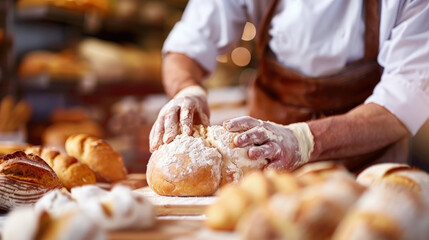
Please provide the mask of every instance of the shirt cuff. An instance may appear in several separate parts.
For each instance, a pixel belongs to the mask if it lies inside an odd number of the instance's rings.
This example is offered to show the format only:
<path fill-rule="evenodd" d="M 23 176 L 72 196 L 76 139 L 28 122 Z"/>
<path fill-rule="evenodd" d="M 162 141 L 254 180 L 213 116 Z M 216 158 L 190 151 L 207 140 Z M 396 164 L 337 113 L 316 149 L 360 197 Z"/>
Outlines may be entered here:
<path fill-rule="evenodd" d="M 421 89 L 409 82 L 409 80 L 399 75 L 395 75 L 383 74 L 381 81 L 375 88 L 373 94 L 364 103 L 375 103 L 384 107 L 396 116 L 408 129 L 414 136 L 429 117 L 429 96 Z"/>
<path fill-rule="evenodd" d="M 216 66 L 217 49 L 214 43 L 207 40 L 206 41 L 204 36 L 194 29 L 189 29 L 189 27 L 179 21 L 175 26 L 171 32 L 164 43 L 162 51 L 163 55 L 169 52 L 176 52 L 184 54 L 196 61 L 206 70 L 211 73 L 215 70 Z"/>

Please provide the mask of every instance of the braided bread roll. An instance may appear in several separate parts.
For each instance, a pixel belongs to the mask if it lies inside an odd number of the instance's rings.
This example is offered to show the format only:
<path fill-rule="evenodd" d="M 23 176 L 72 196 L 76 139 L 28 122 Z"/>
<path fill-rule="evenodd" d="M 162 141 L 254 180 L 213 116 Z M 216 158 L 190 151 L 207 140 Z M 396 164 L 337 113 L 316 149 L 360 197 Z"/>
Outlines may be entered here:
<path fill-rule="evenodd" d="M 96 180 L 95 176 L 91 169 L 85 164 L 80 162 L 75 158 L 61 153 L 57 151 L 52 148 L 39 146 L 32 146 L 25 149 L 26 154 L 30 154 L 31 153 L 37 155 L 43 159 L 55 172 L 65 187 L 69 190 L 74 187 L 89 184 L 95 184 Z"/>
<path fill-rule="evenodd" d="M 71 135 L 66 141 L 65 147 L 68 154 L 76 158 L 81 162 L 89 166 L 95 174 L 98 181 L 113 182 L 125 179 L 127 173 L 122 156 L 111 147 L 108 143 L 101 139 L 84 134 Z"/>

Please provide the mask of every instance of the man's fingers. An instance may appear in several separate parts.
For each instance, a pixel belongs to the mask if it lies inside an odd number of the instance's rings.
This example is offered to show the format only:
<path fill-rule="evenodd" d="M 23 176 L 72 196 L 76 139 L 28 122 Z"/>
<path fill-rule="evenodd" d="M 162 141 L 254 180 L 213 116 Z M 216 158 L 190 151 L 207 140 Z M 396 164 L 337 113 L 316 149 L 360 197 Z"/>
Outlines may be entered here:
<path fill-rule="evenodd" d="M 248 155 L 250 159 L 256 160 L 261 159 L 267 159 L 271 160 L 276 158 L 277 154 L 280 150 L 280 146 L 276 143 L 270 141 L 260 146 L 251 147 L 248 151 Z"/>
<path fill-rule="evenodd" d="M 240 117 L 224 121 L 223 126 L 226 130 L 233 132 L 244 131 L 246 131 L 257 126 L 261 125 L 261 121 L 257 119 L 247 116 L 243 116 L 241 117 Z"/>
<path fill-rule="evenodd" d="M 234 144 L 238 147 L 244 147 L 252 145 L 260 145 L 266 142 L 268 139 L 267 131 L 264 128 L 260 127 L 255 127 L 234 137 Z"/>
<path fill-rule="evenodd" d="M 159 146 L 162 145 L 162 140 L 164 133 L 164 121 L 161 120 L 163 119 L 158 119 L 155 123 L 151 130 L 150 135 L 150 151 L 153 152 L 158 149 Z"/>
<path fill-rule="evenodd" d="M 185 99 L 185 101 L 180 111 L 180 121 L 181 129 L 182 133 L 188 135 L 188 136 L 192 134 L 193 124 L 193 119 L 196 106 L 194 102 L 187 99 Z"/>
<path fill-rule="evenodd" d="M 179 131 L 179 119 L 178 112 L 181 108 L 179 106 L 175 106 L 168 111 L 165 116 L 164 126 L 164 130 L 165 132 L 163 137 L 163 141 L 164 143 L 168 143 L 170 142 L 178 135 Z"/>

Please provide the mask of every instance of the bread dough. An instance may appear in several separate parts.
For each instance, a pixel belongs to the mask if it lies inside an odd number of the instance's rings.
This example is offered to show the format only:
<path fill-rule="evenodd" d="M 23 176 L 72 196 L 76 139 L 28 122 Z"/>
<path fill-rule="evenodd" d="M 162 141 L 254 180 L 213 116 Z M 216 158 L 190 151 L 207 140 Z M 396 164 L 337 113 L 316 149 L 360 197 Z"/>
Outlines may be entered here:
<path fill-rule="evenodd" d="M 247 153 L 248 148 L 236 148 L 233 143 L 233 139 L 237 133 L 232 133 L 226 130 L 221 126 L 211 126 L 206 128 L 200 125 L 194 127 L 194 132 L 193 136 L 189 136 L 182 134 L 177 136 L 171 143 L 167 144 L 161 145 L 159 149 L 153 153 L 148 163 L 147 178 L 150 187 L 156 192 L 161 195 L 178 196 L 196 196 L 211 195 L 222 185 L 231 182 L 238 182 L 244 174 L 252 170 L 261 169 L 269 162 L 265 159 L 253 160 L 249 159 Z"/>

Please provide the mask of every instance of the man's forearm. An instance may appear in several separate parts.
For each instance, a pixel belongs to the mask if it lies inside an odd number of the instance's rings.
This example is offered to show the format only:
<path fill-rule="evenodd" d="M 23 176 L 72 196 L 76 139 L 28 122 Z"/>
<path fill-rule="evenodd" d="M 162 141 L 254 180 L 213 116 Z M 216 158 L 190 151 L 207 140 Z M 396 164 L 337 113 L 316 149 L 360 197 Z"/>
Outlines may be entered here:
<path fill-rule="evenodd" d="M 203 79 L 206 75 L 207 71 L 202 68 L 198 63 L 184 54 L 171 52 L 166 55 L 163 60 L 163 82 L 164 88 L 168 96 L 172 97 L 176 95 L 179 91 L 186 87 L 197 85 L 201 85 Z"/>
<path fill-rule="evenodd" d="M 326 118 L 309 122 L 309 126 L 314 136 L 315 145 L 314 150 L 311 156 L 311 161 L 334 159 L 338 159 L 347 157 L 356 156 L 374 151 L 382 148 L 401 139 L 410 135 L 408 129 L 391 113 L 383 107 L 376 104 L 371 103 L 363 105 L 357 107 L 351 111 L 345 114 Z"/>

